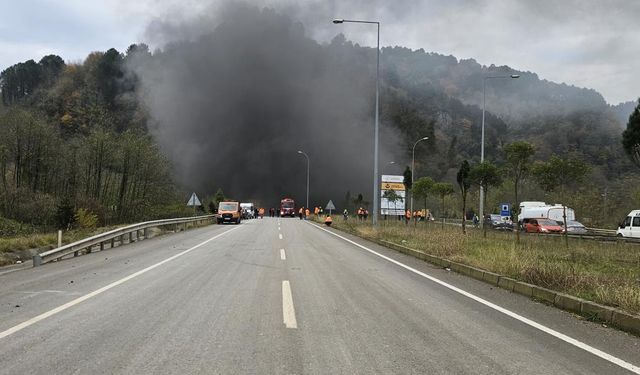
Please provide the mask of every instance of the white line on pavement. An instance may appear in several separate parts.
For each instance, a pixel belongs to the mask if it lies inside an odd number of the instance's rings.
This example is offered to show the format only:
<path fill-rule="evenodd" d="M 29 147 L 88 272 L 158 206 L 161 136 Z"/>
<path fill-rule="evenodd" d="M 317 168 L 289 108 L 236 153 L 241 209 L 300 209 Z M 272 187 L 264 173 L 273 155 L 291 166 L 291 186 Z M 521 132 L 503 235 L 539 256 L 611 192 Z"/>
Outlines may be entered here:
<path fill-rule="evenodd" d="M 43 320 L 100 294 L 162 265 L 186 254 L 218 238 L 223 235 L 242 227 L 238 226 L 217 235 L 188 249 L 170 257 L 162 261 L 134 273 L 110 284 L 64 304 L 19 324 L 0 333 L 0 339 L 1 339 Z"/>
<path fill-rule="evenodd" d="M 279 239 L 282 240 L 283 238 L 282 234 L 279 234 Z"/>
<path fill-rule="evenodd" d="M 286 256 L 285 251 L 284 249 L 280 249 L 280 254 L 281 260 L 286 260 Z"/>
<path fill-rule="evenodd" d="M 297 329 L 297 324 L 290 285 L 289 280 L 284 280 L 282 283 L 283 312 L 283 321 L 286 328 Z"/>
<path fill-rule="evenodd" d="M 636 374 L 640 374 L 640 367 L 632 364 L 575 339 L 527 318 L 466 291 L 463 290 L 434 277 L 426 274 L 402 263 L 368 248 L 349 239 L 319 226 L 314 224 L 308 223 L 315 227 L 352 244 L 364 250 L 395 264 L 440 285 L 480 303 L 515 319 L 523 323 L 553 336 L 559 339 L 584 350 L 603 359 L 630 371 Z"/>

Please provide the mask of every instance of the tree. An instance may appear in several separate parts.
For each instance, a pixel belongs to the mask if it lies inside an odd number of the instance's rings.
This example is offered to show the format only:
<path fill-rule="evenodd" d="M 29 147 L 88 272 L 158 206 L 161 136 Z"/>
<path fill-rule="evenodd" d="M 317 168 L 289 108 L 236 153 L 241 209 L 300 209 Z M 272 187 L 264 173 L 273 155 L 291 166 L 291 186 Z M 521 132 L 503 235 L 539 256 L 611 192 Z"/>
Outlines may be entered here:
<path fill-rule="evenodd" d="M 425 212 L 426 214 L 427 204 L 427 199 L 433 188 L 434 182 L 430 177 L 422 177 L 416 181 L 413 185 L 412 195 L 417 199 L 423 199 Z"/>
<path fill-rule="evenodd" d="M 457 174 L 457 181 L 460 188 L 461 195 L 462 199 L 462 228 L 463 234 L 466 234 L 466 201 L 468 190 L 471 184 L 471 181 L 469 177 L 470 171 L 470 166 L 467 160 L 464 160 L 461 164 L 460 168 Z"/>
<path fill-rule="evenodd" d="M 536 162 L 532 168 L 531 173 L 537 181 L 541 188 L 547 192 L 551 192 L 559 189 L 563 205 L 566 207 L 567 203 L 567 197 L 565 194 L 566 188 L 570 185 L 581 183 L 586 175 L 590 171 L 590 167 L 582 160 L 575 157 L 570 157 L 563 159 L 555 155 L 553 155 L 548 162 Z M 563 219 L 565 231 L 564 239 L 568 248 L 568 239 L 566 215 L 563 215 Z"/>
<path fill-rule="evenodd" d="M 225 201 L 226 199 L 223 191 L 222 188 L 218 188 L 214 196 L 215 204 L 216 202 L 216 207 L 220 204 L 218 203 Z"/>
<path fill-rule="evenodd" d="M 566 189 L 572 185 L 582 183 L 585 177 L 590 171 L 590 166 L 581 159 L 574 156 L 563 158 L 554 155 L 546 162 L 536 162 L 531 169 L 531 173 L 541 188 L 547 192 L 552 192 L 559 189 L 561 193 L 561 199 L 566 199 L 565 193 Z"/>
<path fill-rule="evenodd" d="M 448 183 L 439 182 L 434 184 L 432 188 L 432 192 L 440 197 L 442 203 L 441 214 L 444 218 L 445 210 L 445 198 L 450 195 L 454 193 L 454 188 L 452 184 Z M 443 226 L 444 228 L 444 221 Z"/>
<path fill-rule="evenodd" d="M 628 121 L 626 130 L 622 133 L 622 142 L 624 150 L 631 160 L 636 166 L 640 167 L 640 98 L 638 104 L 630 116 Z"/>
<path fill-rule="evenodd" d="M 413 199 L 413 194 L 412 187 L 413 183 L 412 179 L 413 175 L 411 170 L 409 166 L 406 166 L 405 170 L 403 173 L 403 185 L 405 186 L 405 190 L 407 199 L 409 199 L 409 194 L 411 194 L 411 199 Z"/>
<path fill-rule="evenodd" d="M 502 177 L 498 168 L 498 167 L 490 162 L 485 161 L 478 164 L 471 168 L 469 175 L 470 180 L 475 184 L 483 188 L 485 192 L 483 204 L 483 207 L 486 207 L 486 199 L 489 191 L 489 187 L 499 187 L 502 183 Z M 483 225 L 484 232 L 483 234 L 486 238 L 486 225 Z M 480 212 L 481 220 L 484 220 L 484 212 Z"/>
<path fill-rule="evenodd" d="M 515 197 L 514 209 L 519 208 L 519 202 L 518 193 L 520 183 L 528 176 L 530 169 L 530 160 L 535 152 L 534 148 L 530 143 L 523 141 L 517 141 L 503 146 L 503 150 L 507 161 L 507 169 L 513 181 Z M 519 221 L 516 219 L 516 236 L 518 243 L 520 238 L 520 228 Z"/>

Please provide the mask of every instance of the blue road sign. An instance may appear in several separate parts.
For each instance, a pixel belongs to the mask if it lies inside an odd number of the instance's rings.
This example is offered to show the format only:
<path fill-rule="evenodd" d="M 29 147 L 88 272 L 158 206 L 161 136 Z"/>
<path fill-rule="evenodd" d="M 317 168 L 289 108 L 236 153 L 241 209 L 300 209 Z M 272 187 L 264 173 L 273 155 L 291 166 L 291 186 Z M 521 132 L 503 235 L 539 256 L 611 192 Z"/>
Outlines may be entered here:
<path fill-rule="evenodd" d="M 508 203 L 501 203 L 500 206 L 500 215 L 503 216 L 511 216 L 510 204 Z"/>

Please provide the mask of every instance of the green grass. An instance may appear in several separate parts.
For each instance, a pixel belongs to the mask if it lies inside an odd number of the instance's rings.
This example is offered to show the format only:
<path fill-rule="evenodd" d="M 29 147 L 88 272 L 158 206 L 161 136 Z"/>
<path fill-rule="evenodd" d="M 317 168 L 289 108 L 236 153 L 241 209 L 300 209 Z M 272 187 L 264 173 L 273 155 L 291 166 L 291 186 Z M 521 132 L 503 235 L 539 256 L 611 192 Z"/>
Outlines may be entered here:
<path fill-rule="evenodd" d="M 34 234 L 5 237 L 0 238 L 0 267 L 14 262 L 22 251 L 32 249 L 40 248 L 57 245 L 57 231 L 50 233 L 34 233 Z M 115 225 L 110 227 L 103 227 L 92 230 L 80 230 L 64 231 L 62 236 L 63 244 L 70 243 L 96 234 L 105 232 L 116 228 Z"/>
<path fill-rule="evenodd" d="M 412 223 L 408 226 L 396 220 L 382 221 L 377 229 L 368 224 L 352 219 L 345 221 L 336 216 L 333 226 L 365 238 L 390 241 L 427 253 L 511 277 L 526 282 L 625 310 L 632 313 L 640 314 L 640 245 L 620 243 L 606 243 L 589 240 L 569 239 L 569 249 L 567 249 L 563 238 L 537 235 L 522 235 L 520 244 L 516 244 L 514 233 L 487 231 L 487 238 L 483 238 L 482 231 L 471 228 L 464 236 L 460 227 L 447 225 L 443 228 L 437 223 L 419 223 L 416 228 Z"/>

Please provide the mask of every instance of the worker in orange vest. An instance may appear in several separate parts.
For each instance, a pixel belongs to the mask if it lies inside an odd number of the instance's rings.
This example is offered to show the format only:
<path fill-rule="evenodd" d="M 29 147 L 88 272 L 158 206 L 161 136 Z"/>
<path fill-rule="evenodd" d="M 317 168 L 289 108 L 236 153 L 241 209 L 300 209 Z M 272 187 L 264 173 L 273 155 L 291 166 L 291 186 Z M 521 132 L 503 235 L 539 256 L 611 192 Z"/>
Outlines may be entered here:
<path fill-rule="evenodd" d="M 310 216 L 310 212 L 309 208 L 306 208 L 305 211 L 305 219 L 306 219 Z"/>
<path fill-rule="evenodd" d="M 265 211 L 265 209 L 264 208 L 260 208 L 259 211 L 259 215 L 260 219 L 263 219 Z"/>
<path fill-rule="evenodd" d="M 331 226 L 332 222 L 332 219 L 330 215 L 327 215 L 324 222 L 326 226 Z"/>
<path fill-rule="evenodd" d="M 302 220 L 304 215 L 304 207 L 301 207 L 299 210 L 299 216 L 300 220 Z"/>

